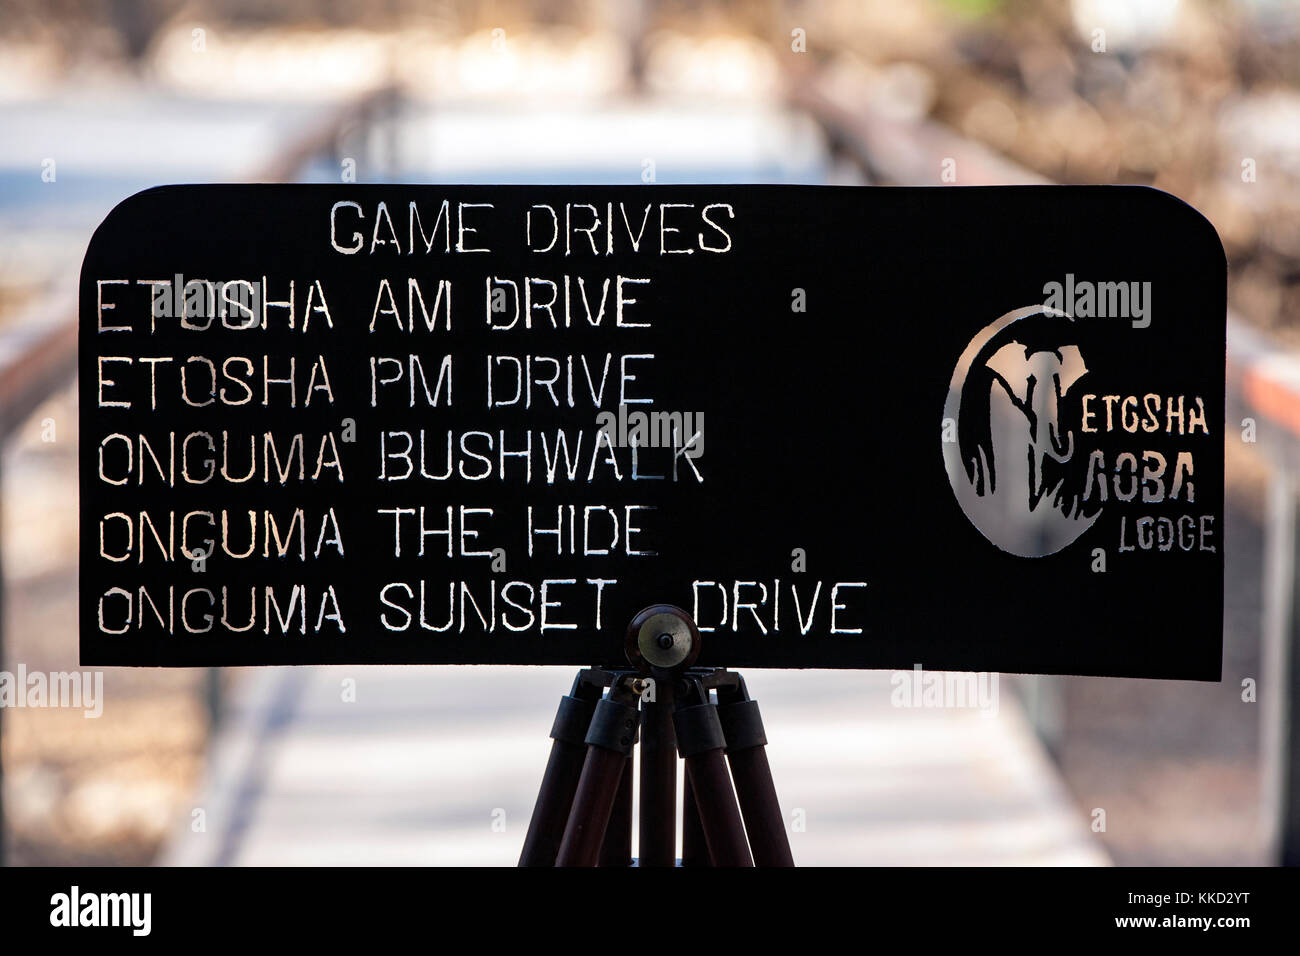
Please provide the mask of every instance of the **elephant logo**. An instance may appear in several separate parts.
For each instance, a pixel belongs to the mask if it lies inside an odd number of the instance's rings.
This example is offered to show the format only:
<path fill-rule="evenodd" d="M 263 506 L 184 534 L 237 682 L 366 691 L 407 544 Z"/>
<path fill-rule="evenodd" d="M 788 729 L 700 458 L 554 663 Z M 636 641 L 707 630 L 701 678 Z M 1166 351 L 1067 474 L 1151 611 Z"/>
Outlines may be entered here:
<path fill-rule="evenodd" d="M 967 518 L 992 544 L 1009 553 L 1025 557 L 1041 557 L 1062 550 L 1091 526 L 1101 511 L 1085 509 L 1086 454 L 1075 446 L 1080 407 L 1078 383 L 1088 372 L 1073 319 L 1064 313 L 1035 306 L 1011 311 L 980 331 L 965 349 L 954 369 L 944 407 L 945 432 L 942 452 L 950 485 Z"/>

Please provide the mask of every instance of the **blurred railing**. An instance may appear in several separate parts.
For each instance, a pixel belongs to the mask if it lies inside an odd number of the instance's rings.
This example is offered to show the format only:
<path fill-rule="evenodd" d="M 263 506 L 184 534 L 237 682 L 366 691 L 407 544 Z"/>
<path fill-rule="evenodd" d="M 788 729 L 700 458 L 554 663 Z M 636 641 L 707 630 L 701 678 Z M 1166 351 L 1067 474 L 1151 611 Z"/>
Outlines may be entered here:
<path fill-rule="evenodd" d="M 77 361 L 78 309 L 76 291 L 53 294 L 0 330 L 0 467 L 9 439 L 37 408 L 73 380 Z M 283 182 L 296 180 L 312 161 L 324 155 L 339 156 L 345 152 L 344 144 L 356 139 L 365 140 L 367 132 L 380 121 L 396 112 L 400 105 L 398 88 L 383 85 L 325 112 L 319 120 L 291 136 L 277 152 L 254 167 L 242 180 L 248 182 Z M 210 669 L 204 680 L 205 709 L 214 724 L 222 713 L 220 671 Z M 4 660 L 4 616 L 8 606 L 4 572 L 0 565 L 0 667 Z M 3 805 L 3 769 L 0 765 L 0 866 L 5 860 L 5 819 Z M 390 140 L 385 163 L 390 170 L 396 165 L 395 144 Z M 3 531 L 3 516 L 0 512 L 0 535 Z"/>
<path fill-rule="evenodd" d="M 1240 428 L 1242 440 L 1256 442 L 1273 469 L 1265 536 L 1263 663 L 1257 689 L 1261 703 L 1261 752 L 1264 812 L 1276 861 L 1300 866 L 1300 653 L 1295 652 L 1300 625 L 1300 561 L 1296 560 L 1300 531 L 1297 495 L 1300 491 L 1300 357 L 1229 313 L 1227 320 L 1227 410 L 1225 437 L 1231 440 Z M 942 162 L 953 160 L 961 185 L 1047 185 L 1050 181 L 932 121 L 901 119 L 873 106 L 872 92 L 831 69 L 793 70 L 788 76 L 788 100 L 818 120 L 835 154 L 852 159 L 869 181 L 897 184 L 937 184 Z M 1037 677 L 1024 682 L 1027 710 L 1049 749 L 1056 750 L 1062 722 L 1061 678 Z"/>
<path fill-rule="evenodd" d="M 1300 653 L 1300 598 L 1297 495 L 1300 490 L 1300 355 L 1277 345 L 1264 334 L 1228 316 L 1226 439 L 1255 443 L 1271 468 L 1264 525 L 1263 631 L 1261 672 L 1256 692 L 1261 708 L 1261 744 L 1263 764 L 1264 817 L 1270 824 L 1270 842 L 1277 862 L 1289 866 L 1300 865 Z"/>

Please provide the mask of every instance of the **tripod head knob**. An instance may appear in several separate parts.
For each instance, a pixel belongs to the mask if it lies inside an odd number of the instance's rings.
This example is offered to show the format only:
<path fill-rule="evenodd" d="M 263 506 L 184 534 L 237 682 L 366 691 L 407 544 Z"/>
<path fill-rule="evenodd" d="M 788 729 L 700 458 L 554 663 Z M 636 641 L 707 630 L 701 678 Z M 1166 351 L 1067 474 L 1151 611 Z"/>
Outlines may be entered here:
<path fill-rule="evenodd" d="M 690 666 L 698 657 L 701 646 L 700 633 L 691 616 L 677 606 L 659 604 L 647 607 L 634 616 L 628 627 L 625 642 L 625 653 L 630 663 L 643 671 L 673 671 Z"/>

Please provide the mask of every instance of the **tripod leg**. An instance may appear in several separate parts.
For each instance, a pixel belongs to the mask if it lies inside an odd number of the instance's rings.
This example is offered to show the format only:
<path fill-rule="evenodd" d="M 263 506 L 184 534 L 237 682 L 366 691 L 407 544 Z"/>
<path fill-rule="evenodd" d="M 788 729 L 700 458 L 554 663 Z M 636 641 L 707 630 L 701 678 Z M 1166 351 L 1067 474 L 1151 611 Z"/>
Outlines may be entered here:
<path fill-rule="evenodd" d="M 596 866 L 624 771 L 636 739 L 638 713 L 633 692 L 617 683 L 597 706 L 586 737 L 587 753 L 556 861 L 556 866 Z"/>
<path fill-rule="evenodd" d="M 599 694 L 583 681 L 583 675 L 579 674 L 569 695 L 562 698 L 550 734 L 554 741 L 533 812 L 519 862 L 520 867 L 538 866 L 549 867 L 554 865 L 564 827 L 567 822 L 585 756 L 585 738 Z"/>
<path fill-rule="evenodd" d="M 755 863 L 759 866 L 786 867 L 795 866 L 765 749 L 767 741 L 756 701 L 749 698 L 744 682 L 740 677 L 736 690 L 729 692 L 719 690 L 718 714 L 726 741 L 726 752 Z"/>
<path fill-rule="evenodd" d="M 697 681 L 692 695 L 679 697 L 674 719 L 679 749 L 686 761 L 687 773 L 712 863 L 720 867 L 744 867 L 753 865 L 736 797 L 723 755 L 725 740 L 715 706 L 707 702 L 707 695 Z M 686 705 L 686 699 L 699 700 L 703 703 Z"/>
<path fill-rule="evenodd" d="M 642 736 L 640 746 L 641 774 L 640 780 L 639 865 L 643 867 L 670 867 L 676 864 L 676 796 L 677 754 L 673 720 L 673 680 L 666 678 L 655 681 L 655 701 L 642 698 Z"/>
<path fill-rule="evenodd" d="M 682 867 L 710 866 L 711 862 L 693 791 L 689 769 L 684 772 L 685 784 L 683 790 L 683 819 L 682 826 L 683 840 Z"/>
<path fill-rule="evenodd" d="M 632 862 L 633 784 L 633 759 L 630 755 L 625 761 L 615 802 L 606 831 L 599 858 L 599 867 L 628 867 Z"/>

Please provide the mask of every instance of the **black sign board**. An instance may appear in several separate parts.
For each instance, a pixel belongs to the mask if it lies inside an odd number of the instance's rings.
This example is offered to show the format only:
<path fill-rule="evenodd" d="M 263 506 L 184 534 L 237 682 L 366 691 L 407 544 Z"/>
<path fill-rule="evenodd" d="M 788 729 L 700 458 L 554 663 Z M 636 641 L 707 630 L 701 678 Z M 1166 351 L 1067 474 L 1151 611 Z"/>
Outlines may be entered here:
<path fill-rule="evenodd" d="M 1219 679 L 1221 650 L 1224 459 L 1225 259 L 1213 227 L 1181 201 L 1147 188 L 522 187 L 303 185 L 161 187 L 117 207 L 92 238 L 81 278 L 81 633 L 83 665 L 200 665 L 340 662 L 619 664 L 626 621 L 646 604 L 673 603 L 693 612 L 704 638 L 700 664 L 757 667 L 913 668 Z"/>

